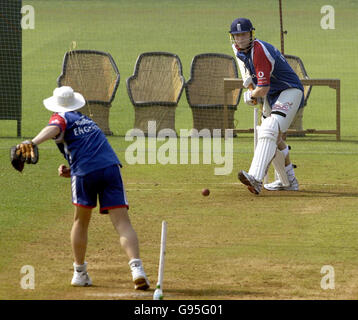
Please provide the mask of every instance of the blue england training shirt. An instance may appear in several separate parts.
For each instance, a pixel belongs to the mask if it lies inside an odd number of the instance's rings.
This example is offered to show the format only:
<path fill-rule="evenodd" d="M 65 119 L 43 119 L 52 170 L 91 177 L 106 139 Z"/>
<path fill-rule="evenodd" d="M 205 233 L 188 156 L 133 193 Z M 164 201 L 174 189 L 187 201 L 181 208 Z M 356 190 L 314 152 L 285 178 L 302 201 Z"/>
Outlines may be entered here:
<path fill-rule="evenodd" d="M 83 176 L 96 170 L 108 167 L 112 165 L 121 165 L 119 160 L 104 134 L 95 122 L 91 119 L 77 111 L 70 111 L 72 112 L 58 113 L 54 113 L 49 121 L 49 125 L 54 125 L 59 127 L 63 136 L 63 141 L 57 145 L 69 163 L 71 170 L 71 175 L 78 176 Z"/>

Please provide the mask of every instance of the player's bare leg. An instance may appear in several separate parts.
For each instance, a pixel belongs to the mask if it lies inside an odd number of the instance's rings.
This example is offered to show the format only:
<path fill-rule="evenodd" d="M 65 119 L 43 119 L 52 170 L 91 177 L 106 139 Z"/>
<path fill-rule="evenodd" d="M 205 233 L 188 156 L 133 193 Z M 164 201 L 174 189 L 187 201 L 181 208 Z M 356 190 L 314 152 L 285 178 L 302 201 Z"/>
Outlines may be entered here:
<path fill-rule="evenodd" d="M 85 256 L 87 247 L 88 237 L 88 228 L 91 216 L 92 209 L 83 207 L 75 206 L 74 220 L 71 232 L 71 241 L 72 249 L 75 261 L 73 265 L 74 267 L 74 274 L 71 283 L 74 286 L 89 286 L 93 284 L 87 272 L 87 264 L 85 261 Z"/>
<path fill-rule="evenodd" d="M 149 282 L 143 268 L 142 262 L 139 256 L 139 247 L 137 235 L 131 224 L 128 214 L 128 209 L 124 207 L 122 208 L 117 208 L 109 210 L 109 215 L 112 222 L 114 226 L 120 237 L 120 243 L 122 247 L 125 251 L 129 259 L 129 264 L 132 274 L 132 278 L 135 285 L 135 290 L 145 290 L 149 288 Z"/>
<path fill-rule="evenodd" d="M 118 233 L 120 237 L 120 243 L 122 247 L 125 251 L 129 259 L 130 260 L 135 259 L 139 259 L 139 248 L 137 235 L 131 224 L 128 214 L 128 209 L 124 207 L 122 208 L 117 208 L 109 210 L 109 215 L 113 225 Z"/>
<path fill-rule="evenodd" d="M 92 209 L 83 207 L 75 206 L 74 220 L 71 232 L 71 241 L 74 258 L 76 264 L 80 265 L 84 263 L 87 246 L 88 236 L 88 228 L 91 216 Z"/>

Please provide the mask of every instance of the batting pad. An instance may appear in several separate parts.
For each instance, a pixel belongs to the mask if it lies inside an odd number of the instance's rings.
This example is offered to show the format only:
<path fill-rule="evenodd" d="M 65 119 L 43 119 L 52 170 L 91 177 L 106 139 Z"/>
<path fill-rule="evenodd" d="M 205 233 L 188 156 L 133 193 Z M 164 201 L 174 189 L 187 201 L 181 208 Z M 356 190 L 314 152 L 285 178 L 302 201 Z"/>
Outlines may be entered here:
<path fill-rule="evenodd" d="M 272 163 L 275 169 L 275 174 L 277 174 L 277 177 L 280 181 L 284 187 L 286 187 L 290 186 L 290 183 L 288 179 L 287 173 L 285 167 L 285 153 L 277 149 L 274 157 L 272 161 Z"/>
<path fill-rule="evenodd" d="M 267 172 L 268 167 L 272 160 L 275 155 L 277 148 L 277 140 L 279 132 L 279 124 L 277 120 L 273 117 L 267 117 L 262 123 L 258 131 L 258 142 L 254 154 L 250 169 L 248 173 L 252 176 L 258 181 L 262 181 Z"/>

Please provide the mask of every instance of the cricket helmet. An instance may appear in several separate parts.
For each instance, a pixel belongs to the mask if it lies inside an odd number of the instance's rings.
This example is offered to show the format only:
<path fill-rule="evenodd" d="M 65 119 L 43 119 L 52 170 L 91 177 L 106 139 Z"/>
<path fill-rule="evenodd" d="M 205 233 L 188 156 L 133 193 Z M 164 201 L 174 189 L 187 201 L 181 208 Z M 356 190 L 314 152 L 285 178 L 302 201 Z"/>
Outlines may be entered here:
<path fill-rule="evenodd" d="M 231 23 L 230 32 L 229 30 L 231 42 L 235 45 L 236 49 L 241 52 L 243 51 L 247 51 L 251 49 L 253 45 L 253 41 L 255 38 L 255 29 L 252 24 L 250 20 L 245 18 L 237 18 Z M 233 35 L 242 33 L 246 33 L 244 32 L 250 32 L 251 36 L 249 44 L 246 48 L 239 48 L 239 47 L 236 42 Z"/>

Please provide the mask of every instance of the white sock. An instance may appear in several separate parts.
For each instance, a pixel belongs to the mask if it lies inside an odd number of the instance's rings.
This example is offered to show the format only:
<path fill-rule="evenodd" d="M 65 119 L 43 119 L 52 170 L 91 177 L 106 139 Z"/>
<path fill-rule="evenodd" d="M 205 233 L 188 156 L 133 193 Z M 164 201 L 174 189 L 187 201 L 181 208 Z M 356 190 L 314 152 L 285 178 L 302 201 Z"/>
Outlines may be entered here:
<path fill-rule="evenodd" d="M 289 153 L 289 147 L 287 146 L 282 150 L 279 151 L 283 152 L 284 155 L 286 159 Z"/>
<path fill-rule="evenodd" d="M 288 177 L 289 177 L 289 180 L 292 180 L 295 176 L 294 169 L 292 163 L 291 163 L 285 167 L 286 172 Z"/>
<path fill-rule="evenodd" d="M 128 263 L 131 267 L 134 266 L 142 266 L 142 263 L 141 259 L 137 258 L 133 258 L 135 259 L 131 259 Z"/>
<path fill-rule="evenodd" d="M 87 270 L 87 262 L 85 262 L 85 263 L 81 265 L 77 265 L 76 263 L 73 263 L 74 268 L 76 272 L 83 272 Z"/>

